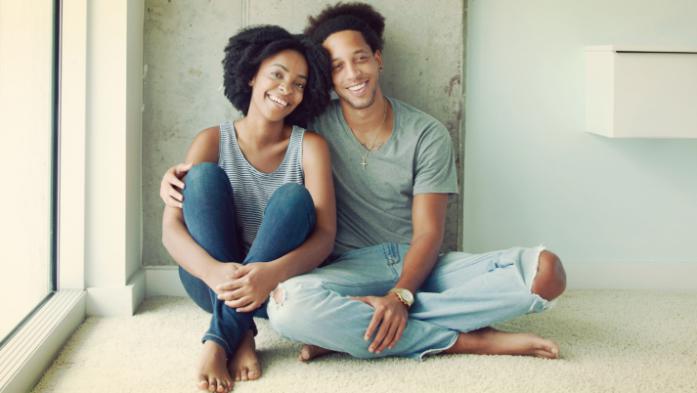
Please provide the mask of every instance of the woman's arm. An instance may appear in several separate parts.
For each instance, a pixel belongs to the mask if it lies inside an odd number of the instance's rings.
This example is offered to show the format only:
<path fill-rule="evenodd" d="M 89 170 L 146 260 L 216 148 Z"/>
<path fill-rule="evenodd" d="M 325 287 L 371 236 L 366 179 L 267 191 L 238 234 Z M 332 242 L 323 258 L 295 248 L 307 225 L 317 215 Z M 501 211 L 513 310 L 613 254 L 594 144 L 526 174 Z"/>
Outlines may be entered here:
<path fill-rule="evenodd" d="M 220 299 L 225 300 L 227 305 L 243 312 L 249 312 L 263 304 L 269 294 L 279 283 L 292 277 L 309 271 L 317 267 L 328 257 L 332 250 L 336 233 L 336 208 L 329 150 L 325 141 L 319 135 L 308 131 L 305 135 L 303 145 L 303 168 L 305 176 L 305 185 L 313 200 L 317 217 L 315 229 L 304 243 L 297 248 L 277 259 L 266 263 L 249 263 L 239 268 L 233 275 L 233 279 L 216 288 Z"/>
<path fill-rule="evenodd" d="M 188 272 L 204 281 L 209 287 L 213 289 L 224 280 L 226 275 L 230 274 L 237 268 L 238 264 L 222 263 L 209 255 L 203 248 L 199 246 L 189 233 L 185 225 L 181 208 L 166 205 L 164 209 L 162 228 L 162 243 L 175 261 Z M 200 132 L 195 138 L 187 153 L 185 164 L 190 166 L 204 162 L 210 162 L 217 163 L 218 159 L 219 127 L 211 127 Z"/>

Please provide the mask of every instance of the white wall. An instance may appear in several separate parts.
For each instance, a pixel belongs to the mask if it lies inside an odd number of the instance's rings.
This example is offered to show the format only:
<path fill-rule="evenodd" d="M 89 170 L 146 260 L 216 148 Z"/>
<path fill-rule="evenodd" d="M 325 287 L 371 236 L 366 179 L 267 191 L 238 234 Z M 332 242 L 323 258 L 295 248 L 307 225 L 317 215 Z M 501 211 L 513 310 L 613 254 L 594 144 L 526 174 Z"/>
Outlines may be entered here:
<path fill-rule="evenodd" d="M 584 132 L 584 46 L 606 44 L 650 45 L 660 47 L 697 46 L 697 2 L 690 0 L 651 1 L 615 0 L 561 1 L 471 0 L 469 4 L 465 160 L 464 243 L 466 249 L 480 251 L 516 245 L 545 244 L 558 252 L 571 270 L 584 266 L 606 267 L 610 264 L 642 265 L 646 275 L 668 266 L 697 267 L 697 226 L 697 140 L 613 140 Z M 689 279 L 674 273 L 665 282 Z"/>

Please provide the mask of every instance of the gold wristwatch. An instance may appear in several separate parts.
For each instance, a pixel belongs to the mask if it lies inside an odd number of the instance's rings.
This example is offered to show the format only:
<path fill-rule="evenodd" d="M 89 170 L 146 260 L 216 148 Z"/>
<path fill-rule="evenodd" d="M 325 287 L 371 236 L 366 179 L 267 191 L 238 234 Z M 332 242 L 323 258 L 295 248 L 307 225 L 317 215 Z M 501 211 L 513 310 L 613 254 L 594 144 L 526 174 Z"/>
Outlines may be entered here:
<path fill-rule="evenodd" d="M 403 288 L 393 288 L 387 293 L 394 293 L 401 302 L 409 308 L 413 304 L 414 300 L 414 296 L 412 292 L 407 289 Z"/>

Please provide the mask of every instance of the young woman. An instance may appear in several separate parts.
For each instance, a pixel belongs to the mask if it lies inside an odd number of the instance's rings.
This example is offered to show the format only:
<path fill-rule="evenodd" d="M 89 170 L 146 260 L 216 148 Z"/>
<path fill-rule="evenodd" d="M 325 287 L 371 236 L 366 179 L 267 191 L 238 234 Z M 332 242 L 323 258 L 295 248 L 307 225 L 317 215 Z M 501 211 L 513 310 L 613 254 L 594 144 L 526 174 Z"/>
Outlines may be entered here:
<path fill-rule="evenodd" d="M 161 184 L 161 196 L 166 204 L 163 217 L 163 244 L 179 266 L 180 278 L 190 297 L 202 308 L 212 314 L 210 326 L 203 338 L 203 352 L 198 377 L 198 388 L 214 392 L 228 392 L 234 381 L 260 378 L 261 371 L 255 350 L 253 316 L 265 317 L 265 302 L 279 282 L 311 270 L 320 264 L 331 252 L 336 231 L 335 204 L 328 147 L 319 135 L 301 128 L 328 105 L 331 82 L 329 60 L 321 47 L 275 26 L 260 26 L 243 30 L 231 38 L 225 50 L 224 67 L 224 92 L 231 103 L 244 114 L 243 118 L 203 130 L 194 138 L 184 163 L 169 169 Z M 180 190 L 170 188 L 174 183 Z"/>

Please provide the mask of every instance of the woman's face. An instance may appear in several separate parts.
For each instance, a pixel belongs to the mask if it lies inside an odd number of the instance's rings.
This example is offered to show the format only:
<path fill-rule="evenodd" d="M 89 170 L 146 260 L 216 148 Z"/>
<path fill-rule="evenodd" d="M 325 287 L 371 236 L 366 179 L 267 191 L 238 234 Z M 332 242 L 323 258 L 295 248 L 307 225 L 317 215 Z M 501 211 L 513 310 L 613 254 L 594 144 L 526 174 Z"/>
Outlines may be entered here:
<path fill-rule="evenodd" d="M 262 62 L 256 75 L 249 83 L 252 88 L 252 95 L 249 113 L 258 113 L 270 121 L 281 121 L 292 112 L 301 103 L 307 81 L 308 69 L 307 63 L 303 55 L 294 50 L 285 50 L 267 58 Z"/>

